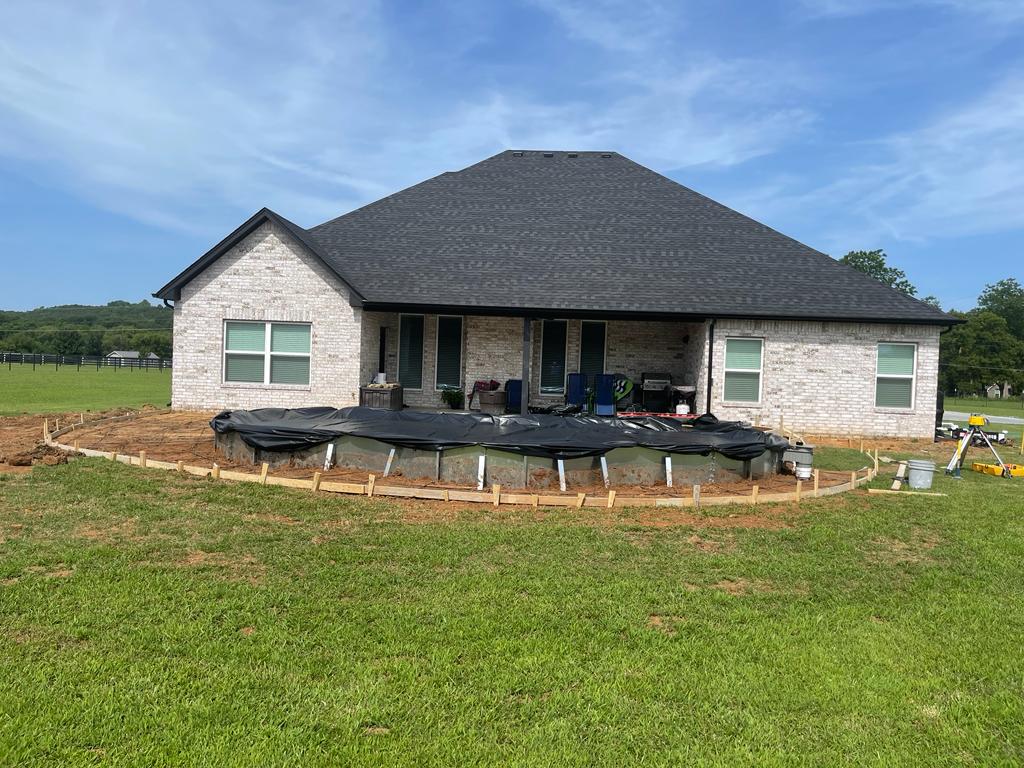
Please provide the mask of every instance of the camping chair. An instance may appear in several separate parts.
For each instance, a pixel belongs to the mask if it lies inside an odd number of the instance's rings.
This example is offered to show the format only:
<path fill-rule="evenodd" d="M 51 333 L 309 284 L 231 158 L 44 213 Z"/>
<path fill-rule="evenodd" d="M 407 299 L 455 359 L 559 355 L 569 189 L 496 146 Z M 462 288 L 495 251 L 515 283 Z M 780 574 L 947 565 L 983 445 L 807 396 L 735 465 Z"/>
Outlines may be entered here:
<path fill-rule="evenodd" d="M 586 410 L 587 400 L 587 374 L 577 373 L 568 374 L 567 380 L 566 397 L 566 405 L 577 407 L 582 410 Z"/>
<path fill-rule="evenodd" d="M 594 411 L 596 415 L 603 416 L 614 416 L 616 412 L 614 387 L 615 383 L 615 377 L 611 374 L 597 374 L 595 377 L 595 404 Z"/>

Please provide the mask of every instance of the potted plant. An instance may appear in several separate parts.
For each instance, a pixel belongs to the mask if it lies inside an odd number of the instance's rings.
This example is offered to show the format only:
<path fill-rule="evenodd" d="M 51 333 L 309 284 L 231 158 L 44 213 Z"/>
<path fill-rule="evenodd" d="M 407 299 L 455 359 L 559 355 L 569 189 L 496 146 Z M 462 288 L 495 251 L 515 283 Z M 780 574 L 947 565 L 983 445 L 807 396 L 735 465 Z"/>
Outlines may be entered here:
<path fill-rule="evenodd" d="M 459 410 L 463 408 L 465 395 L 461 388 L 446 386 L 441 388 L 441 397 L 444 403 L 450 408 L 454 410 Z"/>

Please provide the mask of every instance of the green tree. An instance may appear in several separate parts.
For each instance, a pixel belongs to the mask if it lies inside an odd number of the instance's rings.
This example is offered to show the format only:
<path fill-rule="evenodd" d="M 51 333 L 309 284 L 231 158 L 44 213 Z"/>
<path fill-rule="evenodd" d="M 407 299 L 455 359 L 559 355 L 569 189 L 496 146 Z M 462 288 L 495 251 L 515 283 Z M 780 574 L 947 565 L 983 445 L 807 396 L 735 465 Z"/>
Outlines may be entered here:
<path fill-rule="evenodd" d="M 978 307 L 996 314 L 1005 320 L 1011 333 L 1019 339 L 1024 340 L 1024 287 L 1014 278 L 1008 278 L 991 285 L 987 285 L 978 300 Z"/>
<path fill-rule="evenodd" d="M 909 296 L 916 296 L 918 290 L 909 280 L 903 271 L 895 267 L 890 267 L 887 263 L 887 257 L 882 249 L 870 251 L 852 251 L 843 256 L 839 261 Z"/>
<path fill-rule="evenodd" d="M 1010 382 L 1016 389 L 1020 389 L 1024 376 L 1021 372 L 1024 367 L 1024 343 L 1012 334 L 1005 319 L 991 311 L 975 309 L 967 313 L 953 312 L 956 317 L 966 320 L 942 335 L 940 341 L 940 386 L 946 393 L 981 393 L 985 386 L 995 383 Z"/>

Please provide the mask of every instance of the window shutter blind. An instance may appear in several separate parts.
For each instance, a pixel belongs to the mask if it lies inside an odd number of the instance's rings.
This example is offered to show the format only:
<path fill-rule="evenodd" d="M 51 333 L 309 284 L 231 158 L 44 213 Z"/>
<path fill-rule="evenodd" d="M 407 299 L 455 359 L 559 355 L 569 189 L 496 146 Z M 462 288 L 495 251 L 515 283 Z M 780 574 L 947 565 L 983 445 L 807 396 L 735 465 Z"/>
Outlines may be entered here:
<path fill-rule="evenodd" d="M 275 324 L 271 328 L 271 352 L 276 352 L 310 354 L 310 326 L 303 324 Z"/>
<path fill-rule="evenodd" d="M 462 322 L 462 317 L 438 317 L 436 387 L 444 386 L 459 387 L 461 383 Z"/>
<path fill-rule="evenodd" d="M 265 348 L 265 324 L 261 322 L 257 323 L 241 322 L 227 322 L 227 351 L 241 351 L 264 352 Z"/>
<path fill-rule="evenodd" d="M 912 378 L 891 378 L 879 377 L 876 382 L 876 407 L 885 408 L 898 408 L 909 409 L 912 405 Z"/>
<path fill-rule="evenodd" d="M 226 367 L 225 374 L 225 380 L 231 382 L 242 382 L 263 383 L 265 355 L 236 355 L 228 353 L 225 360 Z"/>
<path fill-rule="evenodd" d="M 604 373 L 605 359 L 605 344 L 606 324 L 602 322 L 590 322 L 584 321 L 581 326 L 580 373 L 591 376 Z"/>
<path fill-rule="evenodd" d="M 757 402 L 759 398 L 759 385 L 760 373 L 733 372 L 725 373 L 725 401 Z"/>
<path fill-rule="evenodd" d="M 399 380 L 403 387 L 411 389 L 422 389 L 423 335 L 423 316 L 402 316 L 400 322 L 399 376 Z"/>
<path fill-rule="evenodd" d="M 543 321 L 541 367 L 541 393 L 559 393 L 564 392 L 566 368 L 566 321 L 556 320 Z"/>
<path fill-rule="evenodd" d="M 308 357 L 289 357 L 271 355 L 270 383 L 280 384 L 309 385 L 310 362 Z"/>
<path fill-rule="evenodd" d="M 762 342 L 758 339 L 726 339 L 726 369 L 735 369 L 760 370 L 761 362 Z"/>
<path fill-rule="evenodd" d="M 878 376 L 888 375 L 897 376 L 912 376 L 914 372 L 915 347 L 912 345 L 883 343 L 878 345 Z"/>

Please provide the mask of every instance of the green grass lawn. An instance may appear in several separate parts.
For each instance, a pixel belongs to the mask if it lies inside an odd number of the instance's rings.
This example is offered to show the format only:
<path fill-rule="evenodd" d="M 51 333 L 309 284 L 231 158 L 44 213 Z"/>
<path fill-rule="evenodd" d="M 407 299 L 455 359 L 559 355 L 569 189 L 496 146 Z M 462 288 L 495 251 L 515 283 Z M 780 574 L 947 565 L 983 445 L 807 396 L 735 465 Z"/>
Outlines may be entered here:
<path fill-rule="evenodd" d="M 1024 419 L 1024 406 L 1019 398 L 1008 400 L 992 400 L 985 398 L 959 398 L 947 397 L 944 401 L 944 409 L 948 411 L 958 411 L 968 413 L 982 413 L 994 416 L 1013 416 Z"/>
<path fill-rule="evenodd" d="M 118 407 L 137 407 L 147 404 L 163 407 L 170 401 L 171 371 L 104 368 L 63 366 L 58 369 L 48 366 L 11 365 L 0 368 L 0 415 L 11 415 L 25 413 L 47 413 L 77 411 L 100 411 Z"/>
<path fill-rule="evenodd" d="M 966 473 L 965 480 L 935 479 L 945 498 L 848 495 L 812 502 L 777 530 L 726 527 L 734 510 L 715 511 L 704 527 L 648 528 L 624 518 L 593 525 L 594 512 L 473 511 L 443 522 L 404 522 L 400 505 L 182 477 L 92 459 L 0 478 L 0 765 L 705 765 L 1017 765 L 1024 761 L 1024 514 L 1024 483 Z M 861 454 L 820 449 L 820 462 L 838 468 L 864 466 Z"/>

